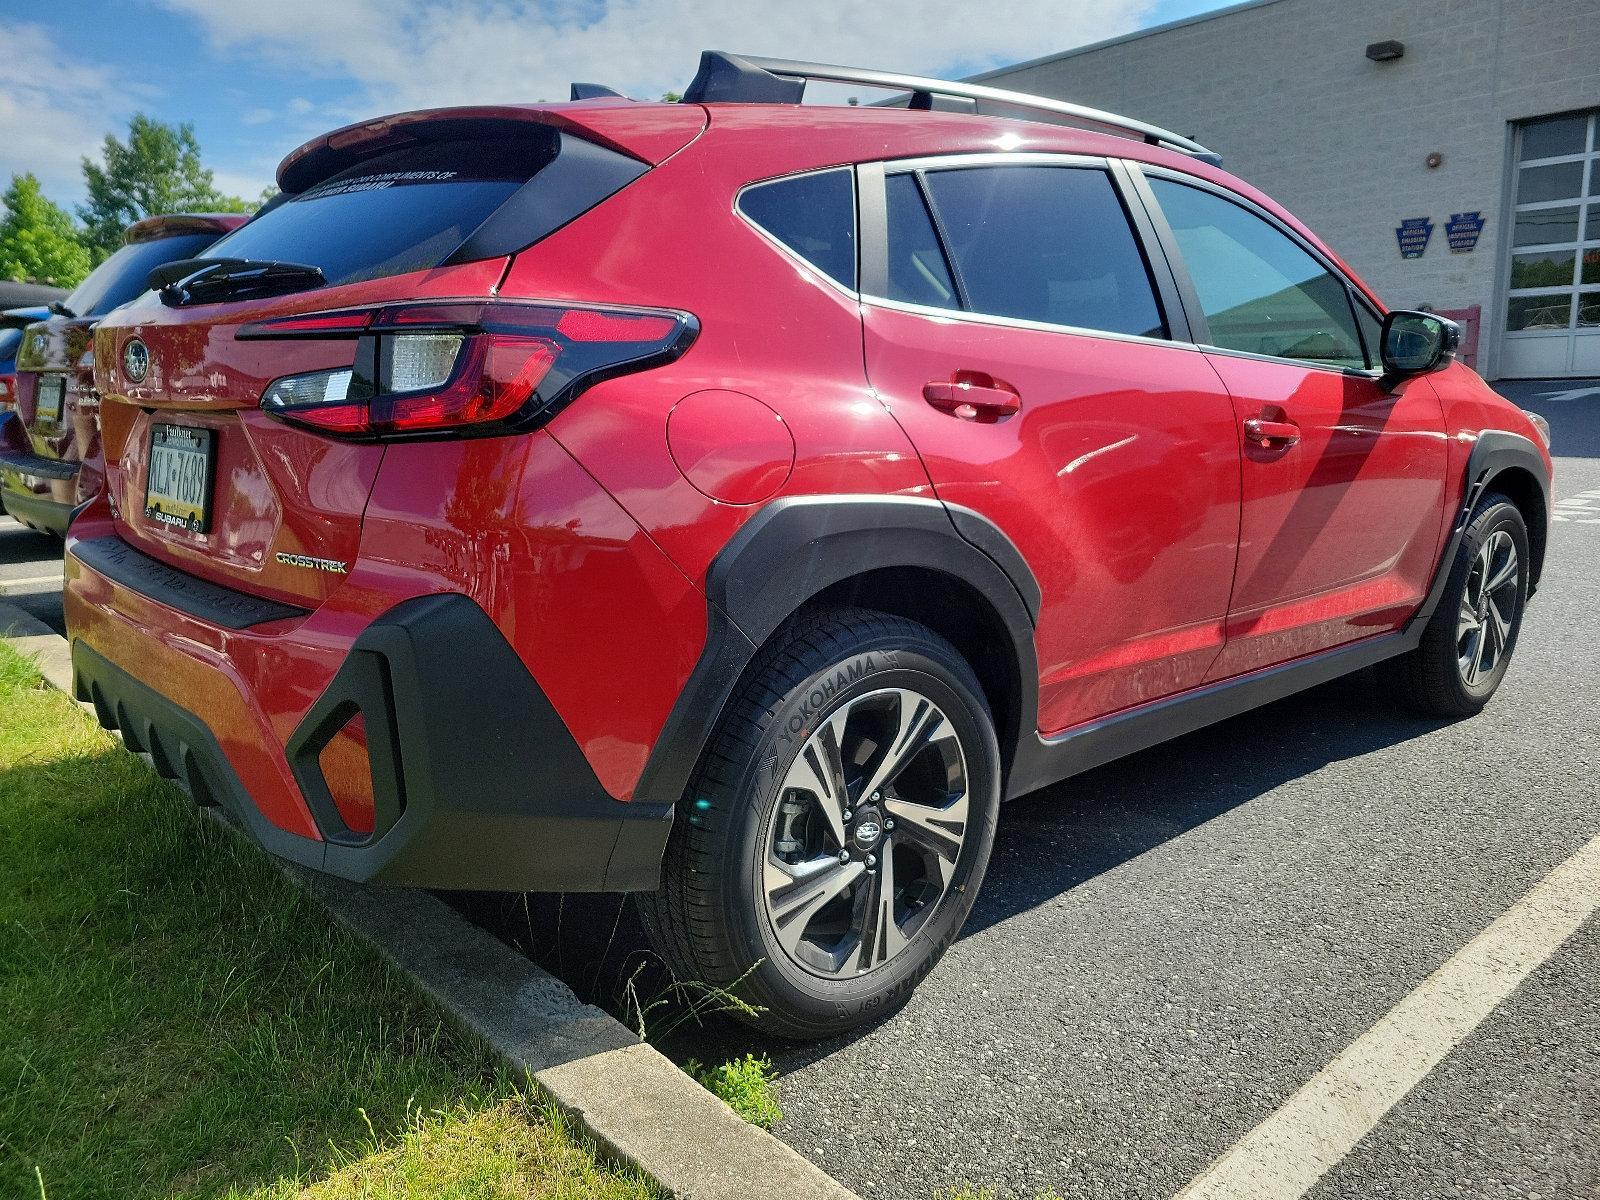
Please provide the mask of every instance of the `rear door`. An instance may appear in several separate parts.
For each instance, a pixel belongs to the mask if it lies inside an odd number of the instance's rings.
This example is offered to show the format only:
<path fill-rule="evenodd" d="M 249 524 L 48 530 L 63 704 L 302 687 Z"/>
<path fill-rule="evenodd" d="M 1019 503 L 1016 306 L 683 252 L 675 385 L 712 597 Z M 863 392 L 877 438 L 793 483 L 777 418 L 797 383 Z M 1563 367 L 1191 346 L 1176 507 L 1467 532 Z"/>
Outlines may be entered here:
<path fill-rule="evenodd" d="M 1148 183 L 1179 252 L 1179 276 L 1190 295 L 1191 320 L 1205 326 L 1206 353 L 1231 394 L 1243 445 L 1243 498 L 1239 556 L 1225 650 L 1210 674 L 1218 680 L 1393 630 L 1417 609 L 1431 583 L 1441 538 L 1448 448 L 1440 402 L 1425 377 L 1384 387 L 1377 367 L 1379 317 L 1354 287 L 1320 253 L 1267 213 L 1223 189 L 1149 168 Z"/>
<path fill-rule="evenodd" d="M 1153 271 L 1141 248 L 1142 211 L 1125 201 L 1120 167 L 1097 159 L 1008 155 L 862 166 L 864 330 L 868 376 L 919 450 L 942 501 L 974 510 L 998 526 L 1028 560 L 1043 591 L 1037 630 L 1041 729 L 1047 733 L 1195 686 L 1221 649 L 1239 515 L 1239 451 L 1231 404 L 1204 356 L 1189 343 L 1169 279 Z"/>

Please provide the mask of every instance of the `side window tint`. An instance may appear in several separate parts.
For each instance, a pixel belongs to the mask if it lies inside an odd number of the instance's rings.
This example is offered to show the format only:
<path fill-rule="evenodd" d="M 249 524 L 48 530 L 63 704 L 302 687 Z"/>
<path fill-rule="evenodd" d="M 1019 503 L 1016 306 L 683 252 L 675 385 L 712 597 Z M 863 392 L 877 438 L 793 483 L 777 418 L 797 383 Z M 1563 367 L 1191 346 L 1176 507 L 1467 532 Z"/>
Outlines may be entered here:
<path fill-rule="evenodd" d="M 1344 282 L 1286 235 L 1248 210 L 1210 192 L 1164 179 L 1152 178 L 1150 184 L 1172 229 L 1192 279 L 1209 328 L 1211 344 L 1228 349 L 1340 367 L 1365 368 L 1366 359 Z"/>
<path fill-rule="evenodd" d="M 1166 332 L 1146 264 L 1110 177 L 1101 170 L 1046 166 L 999 166 L 934 170 L 925 176 L 969 307 L 975 312 L 1119 333 L 1163 338 Z"/>
<path fill-rule="evenodd" d="M 888 280 L 889 299 L 941 308 L 959 309 L 962 305 L 914 174 L 890 174 L 886 179 Z"/>
<path fill-rule="evenodd" d="M 746 188 L 739 196 L 738 209 L 751 221 L 838 282 L 854 290 L 856 285 L 855 209 L 853 172 L 847 167 L 763 183 Z"/>

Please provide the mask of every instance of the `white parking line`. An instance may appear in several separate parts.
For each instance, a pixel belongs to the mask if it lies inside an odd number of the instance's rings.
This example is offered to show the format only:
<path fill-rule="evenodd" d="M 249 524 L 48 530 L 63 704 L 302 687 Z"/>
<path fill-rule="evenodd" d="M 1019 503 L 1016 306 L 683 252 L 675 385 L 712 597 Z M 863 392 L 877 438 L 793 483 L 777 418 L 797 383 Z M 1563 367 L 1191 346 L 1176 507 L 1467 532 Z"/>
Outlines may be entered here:
<path fill-rule="evenodd" d="M 0 595 L 11 593 L 18 590 L 30 590 L 40 585 L 50 584 L 61 585 L 65 582 L 63 574 L 58 572 L 54 574 L 22 578 L 0 579 Z"/>
<path fill-rule="evenodd" d="M 1443 965 L 1256 1128 L 1244 1136 L 1179 1193 L 1178 1200 L 1292 1200 L 1305 1194 L 1324 1174 L 1343 1159 L 1368 1132 L 1538 967 L 1600 909 L 1600 837 L 1596 837 L 1554 870 L 1516 904 Z"/>
<path fill-rule="evenodd" d="M 1600 524 L 1600 489 L 1580 493 L 1556 502 L 1552 516 L 1556 522 L 1565 522 Z"/>

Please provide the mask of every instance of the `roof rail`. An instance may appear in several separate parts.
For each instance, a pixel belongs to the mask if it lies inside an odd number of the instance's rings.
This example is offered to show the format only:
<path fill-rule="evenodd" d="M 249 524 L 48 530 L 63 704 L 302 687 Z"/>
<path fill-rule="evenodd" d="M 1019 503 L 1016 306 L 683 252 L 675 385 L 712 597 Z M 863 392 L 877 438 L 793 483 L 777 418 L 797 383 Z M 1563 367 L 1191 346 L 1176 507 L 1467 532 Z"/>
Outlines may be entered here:
<path fill-rule="evenodd" d="M 706 51 L 701 56 L 698 73 L 682 97 L 687 103 L 801 103 L 808 81 L 863 85 L 910 93 L 910 108 L 976 113 L 980 102 L 1035 115 L 1024 119 L 1059 118 L 1141 138 L 1144 142 L 1173 149 L 1218 166 L 1221 157 L 1189 137 L 1125 116 L 1069 102 L 969 83 L 842 66 Z"/>

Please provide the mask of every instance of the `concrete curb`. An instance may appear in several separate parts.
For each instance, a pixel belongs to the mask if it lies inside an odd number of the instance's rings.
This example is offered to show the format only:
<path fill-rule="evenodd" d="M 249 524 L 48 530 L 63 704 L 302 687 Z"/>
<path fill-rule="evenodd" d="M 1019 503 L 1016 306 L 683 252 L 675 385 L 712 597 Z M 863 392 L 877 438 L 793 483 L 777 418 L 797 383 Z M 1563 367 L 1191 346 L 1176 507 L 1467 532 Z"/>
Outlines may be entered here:
<path fill-rule="evenodd" d="M 466 920 L 428 893 L 405 889 L 372 889 L 282 863 L 286 875 L 487 1043 L 515 1070 L 529 1073 L 537 1088 L 615 1160 L 638 1169 L 672 1195 L 687 1200 L 749 1200 L 754 1197 L 855 1200 L 859 1198 L 774 1136 L 746 1122 L 629 1029 L 598 1008 L 581 1003 L 567 986 Z M 15 606 L 0 601 L 0 638 L 35 661 L 50 684 L 71 695 L 70 649 L 66 640 Z"/>

